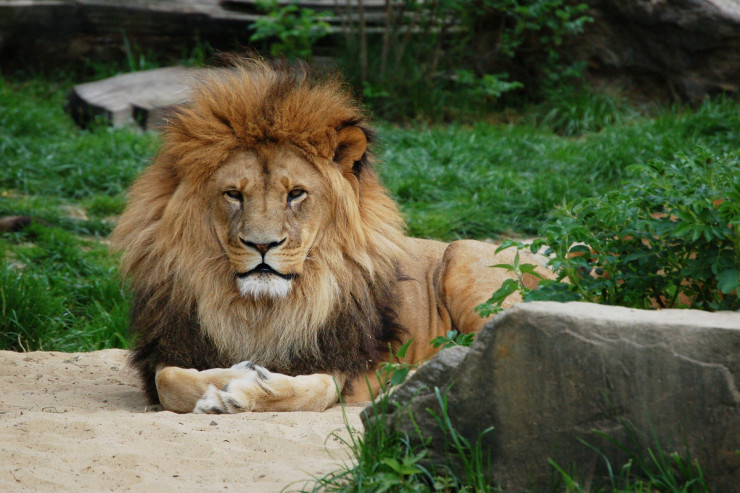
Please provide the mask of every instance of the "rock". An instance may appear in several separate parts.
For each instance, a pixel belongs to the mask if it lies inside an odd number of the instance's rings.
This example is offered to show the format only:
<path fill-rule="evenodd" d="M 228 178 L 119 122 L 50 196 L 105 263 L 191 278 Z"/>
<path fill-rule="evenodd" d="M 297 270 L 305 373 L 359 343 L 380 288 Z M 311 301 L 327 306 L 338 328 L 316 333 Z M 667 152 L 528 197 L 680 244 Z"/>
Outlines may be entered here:
<path fill-rule="evenodd" d="M 66 108 L 77 124 L 84 128 L 96 117 L 101 117 L 114 126 L 120 126 L 136 122 L 146 130 L 155 130 L 160 124 L 167 109 L 186 101 L 190 87 L 193 82 L 198 69 L 175 66 L 123 74 L 93 82 L 76 85 L 69 94 Z"/>
<path fill-rule="evenodd" d="M 400 386 L 395 389 L 388 398 L 386 411 L 389 415 L 396 411 L 403 412 L 403 406 L 411 400 L 430 396 L 434 399 L 434 388 L 445 388 L 452 372 L 460 363 L 468 353 L 470 348 L 461 346 L 454 346 L 441 351 L 423 365 Z M 366 429 L 375 415 L 373 403 L 364 410 L 361 416 Z"/>
<path fill-rule="evenodd" d="M 647 96 L 671 96 L 675 99 L 698 100 L 704 96 L 724 92 L 737 93 L 740 87 L 740 3 L 734 0 L 586 0 L 589 7 L 588 15 L 595 20 L 586 26 L 584 35 L 577 38 L 567 49 L 569 58 L 588 61 L 588 73 L 595 78 L 612 83 L 621 79 L 623 84 Z"/>
<path fill-rule="evenodd" d="M 517 305 L 489 322 L 459 366 L 439 381 L 439 388 L 450 387 L 446 394 L 449 418 L 454 428 L 472 444 L 491 425 L 494 430 L 481 436 L 484 454 L 490 454 L 492 479 L 506 491 L 544 490 L 552 474 L 549 458 L 567 471 L 574 465 L 581 475 L 603 474 L 605 456 L 615 469 L 626 463 L 627 455 L 612 442 L 623 444 L 640 455 L 659 444 L 667 456 L 675 451 L 699 461 L 711 489 L 723 492 L 737 491 L 740 477 L 740 390 L 740 312 L 711 313 L 694 310 L 647 311 L 582 303 L 537 302 Z M 428 392 L 402 402 L 410 394 L 401 387 L 395 396 L 399 406 L 408 403 L 408 411 L 392 413 L 387 422 L 418 440 L 431 436 L 431 461 L 445 461 L 444 438 L 436 419 L 426 409 L 439 413 L 439 397 Z M 420 429 L 418 433 L 408 417 L 409 409 Z M 600 450 L 603 458 L 584 442 Z"/>
<path fill-rule="evenodd" d="M 149 58 L 155 52 L 158 60 L 180 60 L 204 41 L 214 49 L 224 51 L 247 45 L 251 32 L 247 29 L 257 17 L 253 14 L 236 12 L 226 9 L 219 0 L 76 0 L 30 1 L 0 0 L 0 66 L 11 69 L 18 68 L 44 70 L 95 61 L 139 63 L 139 56 Z"/>

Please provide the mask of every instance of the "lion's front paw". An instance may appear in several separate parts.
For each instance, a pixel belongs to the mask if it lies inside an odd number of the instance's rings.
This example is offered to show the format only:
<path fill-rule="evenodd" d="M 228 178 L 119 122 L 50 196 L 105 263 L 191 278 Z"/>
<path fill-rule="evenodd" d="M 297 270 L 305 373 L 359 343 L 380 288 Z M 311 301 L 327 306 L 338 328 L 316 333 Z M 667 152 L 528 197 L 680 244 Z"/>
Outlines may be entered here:
<path fill-rule="evenodd" d="M 222 391 L 211 384 L 203 397 L 196 403 L 193 413 L 202 414 L 231 414 L 250 411 L 252 409 L 244 405 L 246 404 L 241 402 L 236 396 L 229 392 L 227 387 Z"/>
<path fill-rule="evenodd" d="M 265 384 L 272 374 L 267 369 L 253 364 L 249 361 L 245 361 L 231 367 L 230 370 L 243 370 L 243 376 L 231 380 L 221 389 L 211 385 L 195 406 L 192 412 L 202 414 L 231 414 L 252 411 L 255 407 L 255 403 L 269 393 Z"/>
<path fill-rule="evenodd" d="M 230 369 L 235 370 L 249 370 L 253 369 L 256 365 L 253 364 L 250 360 L 246 360 L 236 364 L 230 367 Z"/>

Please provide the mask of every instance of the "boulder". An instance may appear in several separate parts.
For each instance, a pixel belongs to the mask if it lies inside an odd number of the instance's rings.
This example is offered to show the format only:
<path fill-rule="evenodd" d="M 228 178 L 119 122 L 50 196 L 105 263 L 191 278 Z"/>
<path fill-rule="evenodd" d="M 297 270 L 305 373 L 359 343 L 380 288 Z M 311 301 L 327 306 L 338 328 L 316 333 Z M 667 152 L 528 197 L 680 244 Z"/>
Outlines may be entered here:
<path fill-rule="evenodd" d="M 589 7 L 588 14 L 594 21 L 586 26 L 584 35 L 577 38 L 567 49 L 569 58 L 588 61 L 588 73 L 595 78 L 613 83 L 620 80 L 635 91 L 651 97 L 671 96 L 675 99 L 696 100 L 704 96 L 722 92 L 737 93 L 740 87 L 740 4 L 737 0 L 586 0 Z"/>
<path fill-rule="evenodd" d="M 431 438 L 429 458 L 434 462 L 447 461 L 444 435 L 433 413 L 440 414 L 440 402 L 445 398 L 452 427 L 472 444 L 480 437 L 484 452 L 489 457 L 492 480 L 506 491 L 545 490 L 553 474 L 549 459 L 565 470 L 574 468 L 585 476 L 605 474 L 606 458 L 614 469 L 622 466 L 628 458 L 620 443 L 637 456 L 645 456 L 648 449 L 669 455 L 675 452 L 699 461 L 712 491 L 735 492 L 740 481 L 740 389 L 740 312 L 709 313 L 696 310 L 647 311 L 582 303 L 535 302 L 517 305 L 498 316 L 485 327 L 468 353 L 454 359 L 463 361 L 437 381 L 427 378 L 421 370 L 397 391 L 387 419 L 389 424 L 415 437 Z M 438 357 L 447 360 L 446 350 Z M 427 390 L 420 390 L 420 378 Z"/>

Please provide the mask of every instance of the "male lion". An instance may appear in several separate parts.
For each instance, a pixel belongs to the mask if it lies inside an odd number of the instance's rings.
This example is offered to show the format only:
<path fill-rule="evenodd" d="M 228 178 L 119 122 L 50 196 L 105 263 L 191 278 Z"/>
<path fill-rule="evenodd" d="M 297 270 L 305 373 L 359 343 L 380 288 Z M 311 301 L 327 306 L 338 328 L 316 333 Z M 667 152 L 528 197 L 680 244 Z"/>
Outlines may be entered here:
<path fill-rule="evenodd" d="M 137 338 L 131 361 L 141 374 L 149 398 L 176 412 L 229 413 L 248 411 L 324 410 L 339 401 L 339 391 L 346 402 L 369 400 L 379 389 L 375 367 L 390 356 L 386 349 L 413 338 L 406 360 L 416 363 L 433 352 L 429 341 L 453 328 L 466 333 L 479 330 L 485 323 L 473 310 L 511 274 L 487 266 L 512 260 L 513 251 L 495 255 L 495 246 L 473 241 L 441 242 L 405 237 L 401 214 L 373 170 L 366 149 L 371 138 L 365 114 L 338 79 L 313 80 L 305 70 L 281 68 L 256 61 L 245 61 L 232 68 L 209 71 L 194 89 L 190 102 L 174 111 L 164 129 L 164 145 L 153 163 L 130 188 L 128 205 L 113 234 L 114 246 L 123 252 L 123 272 L 130 278 L 134 294 L 131 327 Z"/>

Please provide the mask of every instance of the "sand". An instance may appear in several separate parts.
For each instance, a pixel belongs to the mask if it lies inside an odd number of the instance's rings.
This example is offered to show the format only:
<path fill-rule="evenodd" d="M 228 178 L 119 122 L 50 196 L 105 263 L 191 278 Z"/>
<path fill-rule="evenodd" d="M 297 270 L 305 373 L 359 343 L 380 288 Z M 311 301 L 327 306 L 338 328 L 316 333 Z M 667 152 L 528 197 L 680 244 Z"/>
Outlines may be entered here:
<path fill-rule="evenodd" d="M 321 413 L 249 413 L 237 415 L 179 415 L 147 405 L 134 372 L 126 366 L 126 351 L 107 350 L 88 353 L 33 352 L 29 353 L 0 352 L 0 491 L 73 491 L 77 492 L 132 491 L 183 492 L 216 491 L 265 492 L 299 490 L 312 478 L 334 470 L 348 457 L 348 448 L 331 433 L 336 432 L 345 439 L 348 435 L 340 406 Z M 359 416 L 362 406 L 346 407 L 347 420 L 354 429 L 361 430 Z"/>

